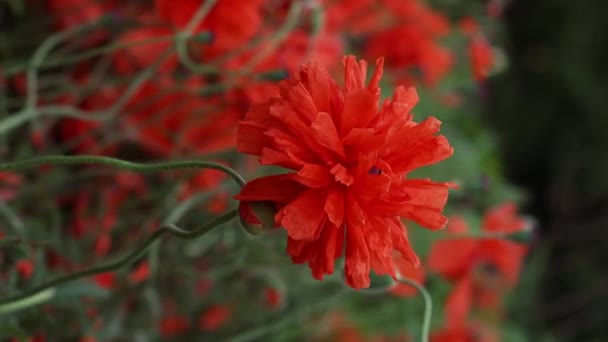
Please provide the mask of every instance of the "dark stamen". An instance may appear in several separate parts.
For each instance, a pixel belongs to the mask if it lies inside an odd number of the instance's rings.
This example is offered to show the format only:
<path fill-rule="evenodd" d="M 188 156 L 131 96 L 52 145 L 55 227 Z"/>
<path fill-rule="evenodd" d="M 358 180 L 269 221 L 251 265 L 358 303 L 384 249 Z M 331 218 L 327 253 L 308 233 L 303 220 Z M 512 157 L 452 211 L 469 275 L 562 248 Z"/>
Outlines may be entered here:
<path fill-rule="evenodd" d="M 495 276 L 500 274 L 500 271 L 497 266 L 492 263 L 487 262 L 483 262 L 480 266 L 481 271 L 490 276 Z"/>
<path fill-rule="evenodd" d="M 376 175 L 380 175 L 382 174 L 382 170 L 380 169 L 375 166 L 373 166 L 368 172 L 369 174 Z"/>

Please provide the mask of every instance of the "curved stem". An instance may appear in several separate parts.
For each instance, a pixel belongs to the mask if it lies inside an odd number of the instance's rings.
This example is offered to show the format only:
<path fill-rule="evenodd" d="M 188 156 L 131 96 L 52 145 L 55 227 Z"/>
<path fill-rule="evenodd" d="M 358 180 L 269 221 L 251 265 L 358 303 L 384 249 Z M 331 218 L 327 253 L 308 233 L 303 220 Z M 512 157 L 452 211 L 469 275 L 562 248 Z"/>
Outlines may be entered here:
<path fill-rule="evenodd" d="M 137 163 L 104 156 L 80 155 L 78 156 L 46 156 L 21 160 L 0 164 L 0 171 L 15 170 L 30 168 L 46 164 L 53 165 L 92 164 L 97 164 L 110 166 L 121 169 L 138 172 L 155 172 L 189 168 L 199 168 L 214 169 L 225 173 L 232 177 L 242 188 L 247 182 L 234 170 L 222 164 L 208 161 L 176 161 L 152 163 Z"/>
<path fill-rule="evenodd" d="M 265 324 L 260 325 L 256 328 L 230 338 L 230 341 L 235 342 L 246 342 L 255 340 L 272 332 L 281 329 L 287 325 L 310 316 L 314 313 L 330 307 L 334 305 L 345 295 L 350 291 L 343 289 L 331 297 L 315 303 L 306 306 L 288 315 L 284 315 L 281 319 Z"/>
<path fill-rule="evenodd" d="M 36 49 L 29 63 L 27 73 L 26 72 L 27 83 L 26 108 L 29 109 L 35 108 L 38 97 L 37 89 L 38 85 L 38 77 L 37 73 L 38 69 L 44 60 L 52 50 L 54 48 L 63 41 L 85 30 L 98 25 L 98 22 L 92 22 L 74 28 L 51 35 Z"/>
<path fill-rule="evenodd" d="M 238 214 L 238 210 L 232 210 L 209 223 L 199 228 L 189 231 L 184 230 L 172 224 L 166 225 L 162 227 L 137 246 L 136 249 L 125 256 L 113 262 L 79 271 L 71 274 L 60 277 L 37 286 L 11 297 L 0 299 L 0 312 L 6 312 L 18 302 L 26 302 L 32 298 L 36 298 L 42 292 L 72 281 L 97 274 L 113 271 L 122 267 L 130 264 L 146 253 L 153 244 L 168 234 L 175 236 L 181 239 L 194 239 L 209 232 L 213 229 L 235 218 Z"/>
<path fill-rule="evenodd" d="M 300 20 L 302 11 L 305 5 L 303 1 L 297 1 L 292 3 L 284 23 L 268 41 L 269 45 L 265 47 L 262 51 L 257 54 L 244 66 L 243 71 L 249 72 L 265 58 L 275 50 L 287 37 L 295 28 Z"/>
<path fill-rule="evenodd" d="M 431 322 L 432 314 L 432 299 L 426 288 L 417 282 L 407 278 L 399 277 L 398 280 L 400 283 L 409 285 L 414 287 L 421 294 L 423 298 L 425 303 L 425 308 L 420 342 L 428 342 L 429 338 Z"/>
<path fill-rule="evenodd" d="M 177 34 L 176 39 L 176 51 L 179 58 L 183 65 L 187 67 L 191 71 L 197 73 L 203 73 L 212 71 L 216 69 L 208 65 L 200 65 L 191 58 L 188 52 L 187 43 L 194 33 L 197 27 L 209 13 L 216 4 L 217 0 L 207 0 L 201 4 L 184 29 Z"/>
<path fill-rule="evenodd" d="M 13 301 L 4 305 L 0 305 L 0 314 L 4 314 L 12 312 L 29 307 L 41 304 L 53 298 L 56 292 L 54 288 L 49 288 L 33 295 L 28 297 Z"/>

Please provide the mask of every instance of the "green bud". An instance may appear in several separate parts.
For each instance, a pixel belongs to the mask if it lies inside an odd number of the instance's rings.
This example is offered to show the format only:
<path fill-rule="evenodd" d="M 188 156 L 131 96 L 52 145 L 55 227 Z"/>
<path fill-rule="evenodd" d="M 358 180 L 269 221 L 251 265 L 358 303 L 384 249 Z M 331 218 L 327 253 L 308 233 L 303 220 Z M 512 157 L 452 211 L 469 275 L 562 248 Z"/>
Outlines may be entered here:
<path fill-rule="evenodd" d="M 265 201 L 253 202 L 241 201 L 239 205 L 239 218 L 244 228 L 252 235 L 260 235 L 274 228 L 274 218 L 277 211 L 274 202 Z"/>

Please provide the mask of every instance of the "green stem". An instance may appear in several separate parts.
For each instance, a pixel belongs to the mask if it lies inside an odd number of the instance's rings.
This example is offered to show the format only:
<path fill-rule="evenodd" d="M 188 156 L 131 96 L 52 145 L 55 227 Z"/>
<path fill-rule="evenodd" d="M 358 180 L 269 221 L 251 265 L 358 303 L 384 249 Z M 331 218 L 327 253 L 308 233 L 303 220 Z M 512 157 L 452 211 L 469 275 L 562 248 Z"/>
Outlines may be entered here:
<path fill-rule="evenodd" d="M 28 92 L 24 109 L 0 121 L 0 135 L 5 133 L 27 122 L 40 116 L 44 116 L 71 117 L 89 121 L 108 121 L 114 118 L 135 94 L 144 83 L 148 81 L 162 64 L 171 54 L 172 50 L 165 50 L 152 65 L 140 72 L 130 84 L 119 99 L 108 109 L 96 111 L 84 111 L 72 106 L 58 105 L 52 105 L 41 107 L 36 107 L 37 94 L 30 96 Z M 28 83 L 28 88 L 30 84 L 34 85 L 37 80 L 35 70 L 29 73 L 35 83 Z"/>
<path fill-rule="evenodd" d="M 57 278 L 37 286 L 25 291 L 20 294 L 6 298 L 0 300 L 0 312 L 6 312 L 26 307 L 17 303 L 28 302 L 36 304 L 41 301 L 34 301 L 35 298 L 41 296 L 41 292 L 51 290 L 56 287 L 75 280 L 102 273 L 110 272 L 130 264 L 146 253 L 153 244 L 168 234 L 172 235 L 181 239 L 194 239 L 205 234 L 238 216 L 238 210 L 232 210 L 209 223 L 199 228 L 190 231 L 184 230 L 172 224 L 164 225 L 158 230 L 137 246 L 134 251 L 115 261 L 102 265 L 90 268 Z"/>
<path fill-rule="evenodd" d="M 49 58 L 46 62 L 42 62 L 39 66 L 39 70 L 52 68 L 74 64 L 87 59 L 102 55 L 111 53 L 120 50 L 135 47 L 173 41 L 175 36 L 173 35 L 165 35 L 156 37 L 143 39 L 130 42 L 119 42 L 110 44 L 96 48 L 89 49 L 84 52 L 77 54 L 63 57 Z M 23 71 L 27 67 L 24 65 L 17 66 L 8 66 L 5 73 L 8 77 Z"/>
<path fill-rule="evenodd" d="M 425 308 L 421 336 L 421 342 L 428 342 L 429 338 L 431 322 L 432 314 L 432 299 L 426 288 L 417 282 L 407 278 L 399 277 L 398 281 L 403 284 L 406 284 L 414 287 L 421 294 L 423 298 L 425 303 Z"/>
<path fill-rule="evenodd" d="M 0 202 L 0 214 L 2 214 L 13 230 L 21 237 L 25 236 L 25 231 L 24 224 L 15 212 L 4 202 Z"/>
<path fill-rule="evenodd" d="M 37 73 L 38 69 L 44 60 L 52 50 L 63 41 L 88 29 L 97 26 L 99 22 L 93 22 L 51 35 L 37 48 L 30 61 L 26 75 L 27 81 L 27 86 L 26 109 L 35 108 L 38 97 L 37 88 L 38 90 L 38 77 Z"/>
<path fill-rule="evenodd" d="M 243 71 L 249 72 L 266 57 L 274 51 L 287 37 L 296 27 L 300 20 L 302 11 L 305 5 L 303 1 L 296 1 L 292 3 L 284 23 L 269 40 L 269 46 L 268 46 L 257 54 L 244 66 Z"/>
<path fill-rule="evenodd" d="M 204 19 L 215 5 L 218 0 L 207 0 L 200 5 L 196 13 L 192 17 L 185 28 L 176 35 L 176 52 L 182 64 L 188 68 L 191 71 L 195 73 L 205 73 L 216 70 L 215 68 L 209 65 L 199 64 L 193 60 L 188 52 L 187 43 L 194 33 L 197 27 Z"/>
<path fill-rule="evenodd" d="M 421 342 L 429 342 L 429 337 L 432 314 L 432 299 L 430 295 L 424 286 L 413 280 L 400 276 L 397 280 L 398 283 L 405 284 L 416 288 L 418 292 L 422 295 L 425 303 L 425 309 L 424 313 L 421 337 Z M 396 283 L 394 282 L 384 287 L 372 289 L 363 289 L 361 293 L 369 295 L 374 295 L 386 293 L 390 290 L 395 287 Z"/>
<path fill-rule="evenodd" d="M 55 294 L 56 290 L 52 288 L 50 288 L 37 293 L 31 296 L 2 305 L 0 305 L 0 315 L 20 310 L 29 307 L 38 305 L 43 303 L 53 298 Z"/>
<path fill-rule="evenodd" d="M 295 312 L 290 314 L 275 322 L 261 325 L 254 329 L 238 335 L 231 338 L 230 341 L 235 342 L 244 342 L 256 340 L 293 322 L 308 317 L 314 313 L 330 307 L 334 305 L 345 295 L 350 291 L 343 289 L 333 296 L 327 299 L 322 300 L 314 304 L 305 307 Z"/>
<path fill-rule="evenodd" d="M 120 169 L 138 172 L 156 172 L 180 169 L 189 168 L 200 168 L 213 169 L 224 172 L 230 176 L 242 187 L 245 185 L 246 181 L 234 170 L 222 164 L 208 161 L 176 161 L 153 163 L 137 163 L 109 157 L 102 156 L 82 155 L 77 156 L 46 156 L 27 159 L 0 164 L 0 171 L 18 170 L 22 169 L 31 168 L 45 164 L 54 165 L 89 164 L 97 164 L 111 166 Z"/>

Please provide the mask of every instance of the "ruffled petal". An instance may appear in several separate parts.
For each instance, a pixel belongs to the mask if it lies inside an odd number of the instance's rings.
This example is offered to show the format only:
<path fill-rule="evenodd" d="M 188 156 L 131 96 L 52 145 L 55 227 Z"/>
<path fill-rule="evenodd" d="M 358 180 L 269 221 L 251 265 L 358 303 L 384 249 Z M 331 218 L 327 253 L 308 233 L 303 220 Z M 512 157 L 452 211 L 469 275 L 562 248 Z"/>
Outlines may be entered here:
<path fill-rule="evenodd" d="M 484 231 L 493 232 L 499 232 L 512 233 L 521 231 L 527 226 L 526 220 L 518 216 L 516 203 L 508 202 L 489 210 L 484 217 L 482 227 Z"/>
<path fill-rule="evenodd" d="M 345 84 L 345 89 L 348 91 L 355 89 L 360 89 L 365 87 L 365 83 L 367 68 L 367 62 L 361 59 L 358 64 L 356 58 L 357 57 L 350 55 L 343 58 L 343 62 L 345 70 L 344 76 Z"/>
<path fill-rule="evenodd" d="M 292 178 L 299 183 L 311 188 L 326 188 L 330 186 L 334 180 L 327 166 L 314 164 L 305 164 L 298 172 L 292 175 Z"/>
<path fill-rule="evenodd" d="M 395 266 L 393 260 L 393 252 L 394 248 L 390 233 L 390 224 L 386 218 L 368 216 L 369 222 L 364 228 L 365 238 L 369 249 L 371 269 L 378 275 L 389 275 L 395 279 L 397 275 Z"/>
<path fill-rule="evenodd" d="M 235 199 L 243 201 L 269 201 L 281 203 L 286 203 L 292 200 L 305 190 L 306 188 L 291 179 L 290 175 L 275 175 L 258 178 L 247 182 L 239 194 L 235 196 Z"/>
<path fill-rule="evenodd" d="M 470 311 L 471 311 L 473 296 L 473 283 L 469 277 L 463 277 L 456 285 L 448 297 L 446 304 L 446 318 L 448 327 L 457 327 L 464 326 L 467 320 Z"/>
<path fill-rule="evenodd" d="M 330 221 L 335 225 L 339 227 L 343 224 L 344 220 L 345 210 L 345 199 L 344 192 L 342 188 L 338 186 L 332 186 L 329 190 L 326 200 L 324 209 Z"/>
<path fill-rule="evenodd" d="M 305 124 L 310 124 L 314 120 L 316 115 L 318 111 L 313 100 L 309 92 L 306 88 L 301 82 L 296 85 L 288 90 L 287 99 L 293 107 L 297 114 L 298 114 Z"/>
<path fill-rule="evenodd" d="M 295 240 L 288 237 L 287 251 L 292 257 L 293 263 L 308 263 L 313 275 L 314 279 L 322 280 L 324 275 L 329 274 L 333 274 L 334 270 L 335 260 L 341 256 L 344 237 L 344 229 L 340 228 L 328 223 L 323 230 L 318 240 L 309 241 L 307 240 Z"/>
<path fill-rule="evenodd" d="M 342 144 L 336 127 L 329 113 L 323 112 L 319 112 L 312 123 L 311 128 L 315 137 L 321 145 L 325 147 L 339 156 L 344 158 L 346 157 L 346 153 Z"/>
<path fill-rule="evenodd" d="M 477 256 L 480 261 L 487 262 L 491 264 L 499 270 L 500 274 L 505 280 L 507 282 L 506 286 L 512 286 L 516 284 L 518 280 L 524 256 L 526 255 L 528 248 L 527 246 L 514 242 L 497 239 L 484 239 L 479 242 L 478 256 Z"/>
<path fill-rule="evenodd" d="M 345 217 L 347 230 L 346 235 L 345 279 L 348 285 L 356 289 L 367 288 L 370 284 L 370 258 L 369 251 L 364 232 L 364 225 L 367 224 L 364 212 L 360 207 L 353 195 L 347 194 L 346 199 L 346 215 Z"/>
<path fill-rule="evenodd" d="M 428 261 L 429 268 L 434 272 L 438 273 L 449 279 L 456 279 L 462 277 L 473 267 L 475 259 L 475 254 L 478 243 L 474 238 L 447 238 L 447 239 L 435 241 L 431 247 L 429 254 Z"/>
<path fill-rule="evenodd" d="M 355 89 L 347 92 L 344 99 L 344 106 L 342 114 L 340 135 L 345 136 L 354 128 L 366 128 L 376 117 L 377 113 L 378 97 L 374 94 L 370 93 L 367 89 Z"/>
<path fill-rule="evenodd" d="M 412 180 L 404 180 L 399 187 L 399 191 L 407 194 L 410 198 L 401 208 L 399 215 L 412 220 L 425 227 L 431 229 L 442 229 L 447 223 L 447 217 L 441 214 L 447 201 L 449 189 L 456 186 L 452 183 L 439 183 L 424 179 L 414 179 Z"/>
<path fill-rule="evenodd" d="M 400 255 L 400 257 L 408 261 L 417 267 L 420 266 L 420 261 L 418 257 L 414 251 L 409 241 L 407 234 L 407 228 L 403 224 L 399 218 L 394 217 L 386 221 L 389 228 L 390 234 L 393 244 L 394 248 Z"/>
<path fill-rule="evenodd" d="M 311 189 L 303 192 L 296 198 L 280 209 L 275 218 L 277 224 L 285 228 L 288 234 L 292 239 L 299 240 L 313 240 L 318 239 L 322 229 L 328 219 L 324 210 L 325 196 L 319 190 Z"/>
<path fill-rule="evenodd" d="M 386 150 L 383 155 L 383 159 L 393 166 L 393 170 L 397 173 L 406 173 L 417 168 L 436 163 L 452 155 L 454 151 L 444 136 L 435 136 L 434 134 L 438 132 L 441 122 L 433 117 L 429 117 L 421 123 L 410 127 L 404 127 L 394 126 L 394 129 L 390 129 Z"/>

